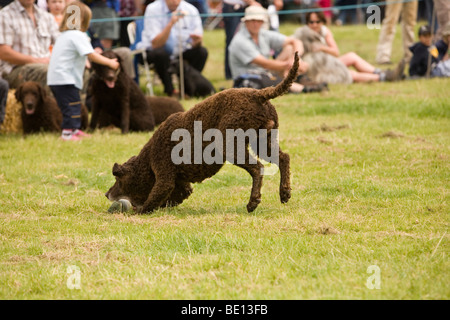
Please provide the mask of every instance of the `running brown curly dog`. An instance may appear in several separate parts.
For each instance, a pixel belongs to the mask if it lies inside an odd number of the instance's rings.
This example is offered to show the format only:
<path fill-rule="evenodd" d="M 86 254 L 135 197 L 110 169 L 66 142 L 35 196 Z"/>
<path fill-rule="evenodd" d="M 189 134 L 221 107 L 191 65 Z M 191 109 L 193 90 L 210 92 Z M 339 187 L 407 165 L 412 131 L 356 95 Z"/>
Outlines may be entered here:
<path fill-rule="evenodd" d="M 202 127 L 202 134 L 209 129 L 218 129 L 225 138 L 227 129 L 235 130 L 240 129 L 244 131 L 265 129 L 269 132 L 266 143 L 270 146 L 271 140 L 269 136 L 272 129 L 278 129 L 278 117 L 275 108 L 269 100 L 286 93 L 297 75 L 299 58 L 296 52 L 294 64 L 286 78 L 275 87 L 266 88 L 259 90 L 247 88 L 229 89 L 218 93 L 204 100 L 186 112 L 173 114 L 162 124 L 138 155 L 131 158 L 122 165 L 115 163 L 112 172 L 116 179 L 115 183 L 105 195 L 109 200 L 128 199 L 135 208 L 138 213 L 150 212 L 161 207 L 178 205 L 192 193 L 191 183 L 201 182 L 217 173 L 228 158 L 226 150 L 220 155 L 222 162 L 209 164 L 202 160 L 197 164 L 182 163 L 175 164 L 172 157 L 173 151 L 177 144 L 172 138 L 174 132 L 178 129 L 189 131 L 191 139 L 188 143 L 194 146 L 194 133 L 195 122 L 201 121 Z M 248 212 L 255 210 L 261 200 L 262 173 L 263 165 L 248 152 L 249 140 L 245 139 L 245 161 L 241 164 L 237 161 L 231 162 L 244 169 L 252 176 L 253 184 L 249 201 L 247 207 Z M 291 194 L 290 181 L 290 159 L 288 154 L 283 152 L 278 148 L 280 176 L 280 201 L 285 204 L 290 198 Z M 272 160 L 263 155 L 258 148 L 255 152 L 261 159 Z M 222 147 L 226 146 L 226 140 L 220 140 Z M 208 146 L 203 141 L 202 152 Z M 194 154 L 195 146 L 191 150 L 191 159 Z M 232 149 L 238 145 L 234 139 Z"/>

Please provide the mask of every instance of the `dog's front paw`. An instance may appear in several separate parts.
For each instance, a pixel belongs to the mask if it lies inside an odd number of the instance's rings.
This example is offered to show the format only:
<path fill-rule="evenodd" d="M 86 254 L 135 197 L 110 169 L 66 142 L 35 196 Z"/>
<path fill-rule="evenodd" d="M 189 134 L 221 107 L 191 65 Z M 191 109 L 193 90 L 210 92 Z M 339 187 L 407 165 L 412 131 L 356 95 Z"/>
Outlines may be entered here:
<path fill-rule="evenodd" d="M 135 212 L 138 214 L 148 214 L 153 213 L 151 212 L 155 210 L 156 209 L 145 206 L 138 206 L 140 207 L 136 207 Z"/>
<path fill-rule="evenodd" d="M 136 214 L 141 214 L 145 213 L 143 211 L 143 206 L 136 206 L 134 210 Z"/>
<path fill-rule="evenodd" d="M 251 200 L 247 205 L 247 210 L 249 213 L 254 211 L 257 207 L 261 201 L 261 199 L 254 199 L 256 200 Z"/>
<path fill-rule="evenodd" d="M 291 197 L 291 190 L 289 189 L 280 189 L 280 197 L 281 203 L 287 203 Z"/>
<path fill-rule="evenodd" d="M 140 214 L 151 214 L 154 210 L 158 209 L 153 206 L 148 206 L 144 205 L 138 208 L 136 208 L 136 212 Z"/>

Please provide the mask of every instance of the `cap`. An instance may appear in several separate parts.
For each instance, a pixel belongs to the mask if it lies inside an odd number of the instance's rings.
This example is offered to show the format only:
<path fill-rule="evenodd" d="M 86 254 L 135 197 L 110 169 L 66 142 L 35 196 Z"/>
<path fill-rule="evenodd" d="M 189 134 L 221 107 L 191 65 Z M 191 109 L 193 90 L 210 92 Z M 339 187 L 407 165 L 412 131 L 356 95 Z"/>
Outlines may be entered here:
<path fill-rule="evenodd" d="M 245 9 L 245 14 L 243 18 L 241 18 L 241 21 L 257 20 L 266 22 L 268 18 L 268 15 L 267 10 L 260 6 L 250 6 Z"/>
<path fill-rule="evenodd" d="M 431 30 L 429 26 L 428 25 L 424 25 L 419 28 L 418 35 L 420 36 L 427 35 L 431 35 Z"/>

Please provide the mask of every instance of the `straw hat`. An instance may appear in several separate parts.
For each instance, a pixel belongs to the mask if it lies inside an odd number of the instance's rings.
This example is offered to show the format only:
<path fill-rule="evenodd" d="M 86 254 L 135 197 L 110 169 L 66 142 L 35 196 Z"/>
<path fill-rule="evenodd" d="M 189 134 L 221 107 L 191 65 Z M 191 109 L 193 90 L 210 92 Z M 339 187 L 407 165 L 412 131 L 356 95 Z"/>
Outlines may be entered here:
<path fill-rule="evenodd" d="M 268 19 L 268 15 L 267 10 L 260 6 L 250 6 L 245 9 L 245 14 L 243 18 L 241 18 L 241 21 L 257 20 L 266 22 Z"/>

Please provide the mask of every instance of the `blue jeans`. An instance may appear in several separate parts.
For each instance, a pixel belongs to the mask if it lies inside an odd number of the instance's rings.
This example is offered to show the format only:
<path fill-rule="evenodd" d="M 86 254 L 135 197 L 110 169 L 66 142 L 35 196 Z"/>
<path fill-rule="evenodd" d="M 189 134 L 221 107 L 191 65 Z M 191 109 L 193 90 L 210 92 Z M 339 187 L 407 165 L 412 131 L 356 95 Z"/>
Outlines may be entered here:
<path fill-rule="evenodd" d="M 356 8 L 347 9 L 345 8 L 341 8 L 343 9 L 339 9 L 338 21 L 339 20 L 341 20 L 344 25 L 345 25 L 347 16 L 351 17 L 350 18 L 350 23 L 355 24 L 357 23 L 357 13 Z M 335 5 L 340 6 L 347 6 L 354 5 L 358 4 L 356 0 L 343 0 L 336 2 Z"/>
<path fill-rule="evenodd" d="M 56 100 L 61 111 L 63 116 L 62 129 L 81 129 L 81 105 L 80 90 L 73 85 L 49 85 L 50 88 Z"/>
<path fill-rule="evenodd" d="M 149 64 L 154 63 L 156 73 L 157 73 L 163 84 L 165 93 L 170 96 L 173 94 L 174 89 L 172 81 L 171 75 L 168 70 L 170 66 L 170 56 L 171 52 L 168 52 L 168 48 L 162 47 L 157 49 L 147 50 L 147 60 Z M 192 67 L 196 69 L 201 73 L 207 61 L 208 53 L 207 48 L 200 46 L 193 48 L 187 50 L 183 52 L 183 59 L 189 62 Z M 138 58 L 142 59 L 142 55 Z"/>

